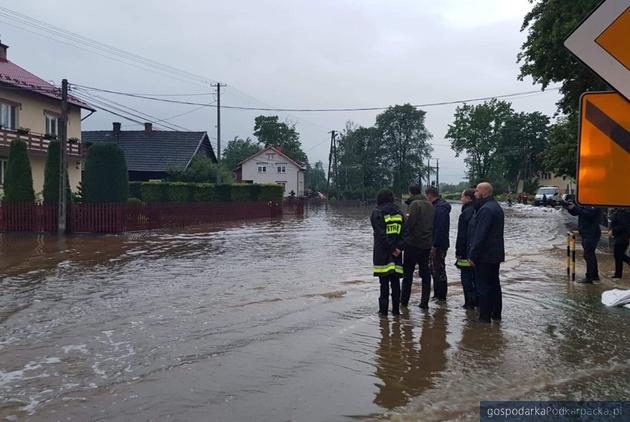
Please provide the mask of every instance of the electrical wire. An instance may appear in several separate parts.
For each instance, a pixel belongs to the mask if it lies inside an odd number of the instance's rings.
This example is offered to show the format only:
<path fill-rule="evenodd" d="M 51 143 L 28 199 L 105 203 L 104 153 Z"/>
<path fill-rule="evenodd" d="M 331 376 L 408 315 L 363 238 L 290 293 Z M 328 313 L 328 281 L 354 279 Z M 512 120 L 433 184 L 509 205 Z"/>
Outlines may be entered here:
<path fill-rule="evenodd" d="M 388 109 L 390 106 L 366 107 L 330 108 L 272 108 L 252 107 L 221 105 L 222 108 L 240 110 L 266 111 L 279 112 L 345 112 L 368 111 L 379 111 Z M 483 101 L 494 99 L 514 98 L 521 96 L 527 96 L 540 95 L 547 92 L 559 90 L 561 87 L 553 87 L 544 91 L 536 90 L 499 95 L 438 102 L 418 104 L 414 104 L 413 107 L 418 108 L 423 108 Z M 127 92 L 117 91 L 99 88 L 78 84 L 72 85 L 89 90 L 155 101 L 178 104 L 203 106 L 217 108 L 217 104 L 209 104 L 187 101 L 173 100 L 149 96 L 132 94 Z"/>

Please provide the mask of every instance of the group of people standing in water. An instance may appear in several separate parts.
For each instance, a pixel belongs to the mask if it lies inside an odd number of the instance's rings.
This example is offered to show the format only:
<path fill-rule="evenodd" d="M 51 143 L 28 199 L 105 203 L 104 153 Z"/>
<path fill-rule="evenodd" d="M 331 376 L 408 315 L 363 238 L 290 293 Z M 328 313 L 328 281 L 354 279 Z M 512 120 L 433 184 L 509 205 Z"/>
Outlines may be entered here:
<path fill-rule="evenodd" d="M 447 298 L 446 258 L 449 247 L 450 217 L 451 205 L 440 197 L 438 190 L 434 187 L 427 188 L 423 195 L 419 186 L 410 185 L 406 215 L 396 204 L 391 190 L 380 190 L 377 196 L 377 206 L 370 217 L 374 235 L 373 261 L 375 275 L 380 280 L 379 314 L 387 316 L 389 308 L 389 298 L 391 293 L 392 315 L 399 315 L 401 307 L 409 307 L 414 272 L 418 267 L 421 280 L 421 294 L 419 307 L 426 310 L 429 306 L 431 285 L 433 280 L 434 301 L 445 302 Z M 502 296 L 499 277 L 499 265 L 505 260 L 504 239 L 504 212 L 494 198 L 492 184 L 485 182 L 479 184 L 473 189 L 467 189 L 461 194 L 462 209 L 459 217 L 457 239 L 455 249 L 455 265 L 460 269 L 462 286 L 464 291 L 464 309 L 479 309 L 479 322 L 487 323 L 501 319 L 502 305 Z"/>

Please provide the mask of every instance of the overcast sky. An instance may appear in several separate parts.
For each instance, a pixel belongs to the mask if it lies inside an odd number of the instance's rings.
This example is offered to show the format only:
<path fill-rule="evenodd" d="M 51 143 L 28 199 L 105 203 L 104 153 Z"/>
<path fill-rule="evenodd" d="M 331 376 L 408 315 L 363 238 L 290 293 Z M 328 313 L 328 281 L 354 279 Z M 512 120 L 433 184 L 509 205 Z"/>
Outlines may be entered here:
<path fill-rule="evenodd" d="M 25 0 L 0 2 L 1 6 L 123 50 L 227 84 L 221 98 L 223 105 L 323 108 L 386 106 L 405 103 L 420 104 L 512 93 L 537 89 L 530 80 L 518 81 L 516 56 L 526 35 L 519 30 L 524 16 L 531 7 L 527 0 L 367 0 L 191 1 L 62 1 L 49 2 Z M 44 79 L 57 83 L 63 78 L 77 84 L 135 93 L 182 94 L 211 92 L 209 87 L 200 82 L 172 77 L 133 66 L 61 42 L 57 37 L 1 13 L 0 34 L 2 42 L 9 45 L 9 59 Z M 310 161 L 328 161 L 329 130 L 342 130 L 348 120 L 364 126 L 373 125 L 377 112 L 266 113 L 223 109 L 222 114 L 222 144 L 236 136 L 252 136 L 254 117 L 259 114 L 274 114 L 295 123 Z M 109 96 L 105 97 L 160 118 L 191 112 L 169 121 L 193 130 L 206 130 L 216 137 L 216 109 L 146 101 L 125 97 Z M 428 129 L 433 133 L 434 157 L 440 159 L 441 181 L 458 182 L 466 176 L 462 158 L 456 158 L 444 138 L 456 106 L 426 107 Z M 549 92 L 510 100 L 517 111 L 539 111 L 553 116 L 557 94 Z M 100 110 L 84 122 L 83 129 L 109 129 L 119 118 Z M 214 96 L 167 97 L 195 102 L 214 102 Z M 122 121 L 126 129 L 141 129 L 134 123 Z"/>

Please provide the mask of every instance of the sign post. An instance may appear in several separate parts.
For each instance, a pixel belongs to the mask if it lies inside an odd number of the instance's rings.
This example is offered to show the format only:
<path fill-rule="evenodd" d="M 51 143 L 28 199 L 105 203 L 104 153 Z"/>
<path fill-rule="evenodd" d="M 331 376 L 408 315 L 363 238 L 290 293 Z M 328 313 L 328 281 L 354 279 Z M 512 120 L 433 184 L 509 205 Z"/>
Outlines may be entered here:
<path fill-rule="evenodd" d="M 630 180 L 630 0 L 605 0 L 583 21 L 565 41 L 564 45 L 582 62 L 611 86 L 616 92 L 585 93 L 581 96 L 577 182 L 577 202 L 585 205 L 615 207 L 630 207 L 630 196 L 627 191 Z"/>

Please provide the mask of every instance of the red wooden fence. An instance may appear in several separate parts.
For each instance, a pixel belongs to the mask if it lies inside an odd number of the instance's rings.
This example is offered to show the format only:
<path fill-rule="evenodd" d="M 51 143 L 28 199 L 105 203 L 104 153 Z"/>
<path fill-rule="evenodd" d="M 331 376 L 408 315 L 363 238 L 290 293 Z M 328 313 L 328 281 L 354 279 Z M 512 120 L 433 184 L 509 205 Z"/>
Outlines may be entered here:
<path fill-rule="evenodd" d="M 249 202 L 201 203 L 128 204 L 73 204 L 68 207 L 68 216 L 67 225 L 68 231 L 76 233 L 86 232 L 93 233 L 119 233 L 135 231 L 188 226 L 228 221 L 275 217 L 282 214 L 282 204 L 264 201 Z M 1 204 L 0 209 L 0 232 L 57 232 L 57 204 Z M 300 203 L 292 205 L 291 209 L 300 212 Z"/>

